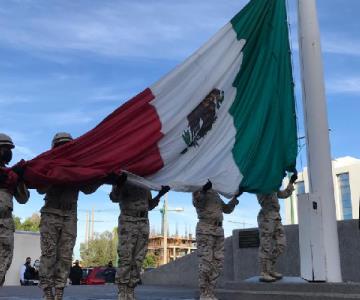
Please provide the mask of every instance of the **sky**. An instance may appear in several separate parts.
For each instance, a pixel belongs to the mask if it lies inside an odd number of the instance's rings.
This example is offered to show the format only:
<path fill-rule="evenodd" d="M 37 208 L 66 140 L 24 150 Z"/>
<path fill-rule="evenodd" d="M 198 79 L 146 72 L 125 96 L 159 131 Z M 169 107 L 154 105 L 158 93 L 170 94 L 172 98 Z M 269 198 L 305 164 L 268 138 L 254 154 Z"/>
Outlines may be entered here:
<path fill-rule="evenodd" d="M 201 0 L 193 1 L 157 0 L 87 1 L 53 0 L 7 0 L 0 3 L 0 131 L 9 134 L 16 144 L 13 163 L 23 158 L 28 160 L 49 149 L 53 135 L 59 131 L 67 131 L 76 137 L 90 130 L 115 109 L 166 74 L 201 46 L 235 15 L 248 2 L 244 0 Z M 360 0 L 317 0 L 320 26 L 329 121 L 332 158 L 350 155 L 359 158 L 360 142 L 359 136 L 360 88 L 360 21 L 358 16 Z M 113 229 L 117 224 L 119 208 L 109 200 L 110 186 L 102 186 L 97 192 L 89 196 L 81 195 L 78 204 L 78 236 L 75 255 L 79 255 L 79 243 L 84 241 L 86 211 L 95 208 L 95 232 Z M 170 233 L 174 233 L 177 227 L 180 234 L 184 234 L 186 229 L 194 234 L 197 219 L 190 194 L 170 192 L 168 198 L 170 208 L 181 207 L 184 212 L 169 212 Z M 298 137 L 304 136 L 297 36 L 296 0 L 288 0 L 288 15 L 291 31 L 291 40 L 298 119 Z M 235 228 L 256 226 L 256 218 L 259 208 L 254 195 L 246 194 L 239 199 L 240 203 L 233 214 L 225 217 L 224 228 L 228 237 Z M 31 197 L 27 205 L 15 204 L 14 214 L 24 219 L 39 211 L 43 204 L 43 197 L 31 190 Z M 159 232 L 161 217 L 159 210 L 155 210 L 149 214 L 151 227 Z M 301 147 L 297 162 L 299 170 L 306 166 L 306 147 Z"/>

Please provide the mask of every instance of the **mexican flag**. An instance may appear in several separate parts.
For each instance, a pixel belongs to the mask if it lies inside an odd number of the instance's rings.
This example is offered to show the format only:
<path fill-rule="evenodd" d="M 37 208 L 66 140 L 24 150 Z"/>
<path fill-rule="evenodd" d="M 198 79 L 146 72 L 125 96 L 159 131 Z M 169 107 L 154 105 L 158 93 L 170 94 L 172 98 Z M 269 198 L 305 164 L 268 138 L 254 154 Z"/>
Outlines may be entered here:
<path fill-rule="evenodd" d="M 161 185 L 168 185 L 175 191 L 194 191 L 206 183 L 208 179 L 212 181 L 214 189 L 226 196 L 233 195 L 241 187 L 250 192 L 269 192 L 278 190 L 286 171 L 291 171 L 295 166 L 297 151 L 297 138 L 293 83 L 285 0 L 252 0 L 227 24 L 204 45 L 171 72 L 117 109 L 92 130 L 68 144 L 44 153 L 28 162 L 25 177 L 28 184 L 33 187 L 54 184 L 82 185 L 100 180 L 110 172 L 128 171 L 130 180 L 154 189 L 159 189 Z"/>

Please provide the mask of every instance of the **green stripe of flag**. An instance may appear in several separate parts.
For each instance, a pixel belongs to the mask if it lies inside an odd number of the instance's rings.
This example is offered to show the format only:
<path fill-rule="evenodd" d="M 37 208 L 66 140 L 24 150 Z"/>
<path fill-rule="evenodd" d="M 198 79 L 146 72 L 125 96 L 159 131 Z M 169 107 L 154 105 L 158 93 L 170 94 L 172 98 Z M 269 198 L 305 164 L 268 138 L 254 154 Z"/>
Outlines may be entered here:
<path fill-rule="evenodd" d="M 232 25 L 237 34 L 238 39 L 245 39 L 246 43 L 243 49 L 243 60 L 241 68 L 233 84 L 237 91 L 235 100 L 229 111 L 233 118 L 237 133 L 233 153 L 234 159 L 244 177 L 241 185 L 246 191 L 266 193 L 277 190 L 280 186 L 286 171 L 290 171 L 296 166 L 297 146 L 297 136 L 294 91 L 285 0 L 253 0 L 231 20 Z"/>

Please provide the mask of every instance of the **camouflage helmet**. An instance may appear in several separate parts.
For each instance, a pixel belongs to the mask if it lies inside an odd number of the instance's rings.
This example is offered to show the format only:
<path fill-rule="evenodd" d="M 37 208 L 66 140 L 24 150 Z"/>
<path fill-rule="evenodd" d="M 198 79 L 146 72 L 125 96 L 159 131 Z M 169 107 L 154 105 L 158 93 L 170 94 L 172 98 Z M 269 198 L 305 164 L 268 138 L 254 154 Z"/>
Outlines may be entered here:
<path fill-rule="evenodd" d="M 9 146 L 12 150 L 15 146 L 11 138 L 7 135 L 3 133 L 0 133 L 0 146 Z"/>
<path fill-rule="evenodd" d="M 64 132 L 58 132 L 60 133 L 56 133 L 52 141 L 52 147 L 53 149 L 55 145 L 61 143 L 68 142 L 73 140 L 72 136 L 68 133 Z"/>

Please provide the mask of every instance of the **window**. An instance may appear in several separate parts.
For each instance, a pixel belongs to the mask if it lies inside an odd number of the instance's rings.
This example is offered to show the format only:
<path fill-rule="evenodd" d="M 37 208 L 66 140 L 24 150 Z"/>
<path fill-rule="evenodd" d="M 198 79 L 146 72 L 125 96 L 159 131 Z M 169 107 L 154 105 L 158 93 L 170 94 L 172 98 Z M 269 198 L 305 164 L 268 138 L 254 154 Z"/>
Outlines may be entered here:
<path fill-rule="evenodd" d="M 296 190 L 298 195 L 301 194 L 305 194 L 305 188 L 304 181 L 300 181 L 296 183 Z"/>
<path fill-rule="evenodd" d="M 338 186 L 340 193 L 340 202 L 342 203 L 343 219 L 345 220 L 352 219 L 352 212 L 351 193 L 349 181 L 349 174 L 347 173 L 337 174 Z"/>

